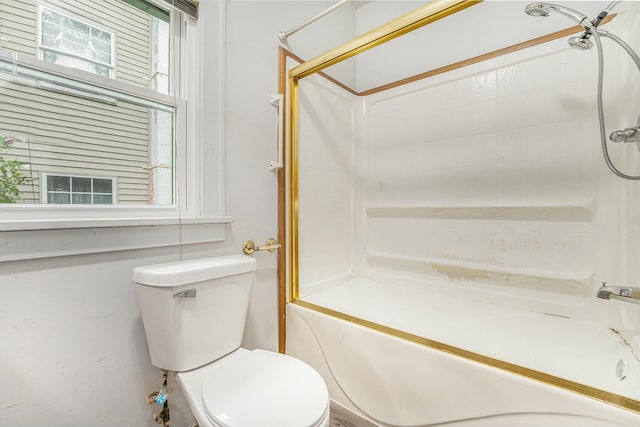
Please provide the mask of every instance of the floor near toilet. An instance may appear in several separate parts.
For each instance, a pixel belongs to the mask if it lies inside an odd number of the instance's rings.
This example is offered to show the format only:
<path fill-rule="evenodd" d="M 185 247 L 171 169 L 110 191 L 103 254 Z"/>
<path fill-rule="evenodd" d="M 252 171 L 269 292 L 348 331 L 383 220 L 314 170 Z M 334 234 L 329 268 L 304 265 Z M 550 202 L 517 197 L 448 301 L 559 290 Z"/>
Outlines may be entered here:
<path fill-rule="evenodd" d="M 377 427 L 376 425 L 346 409 L 340 405 L 333 402 L 331 402 L 330 411 L 331 412 L 330 419 L 330 427 Z"/>

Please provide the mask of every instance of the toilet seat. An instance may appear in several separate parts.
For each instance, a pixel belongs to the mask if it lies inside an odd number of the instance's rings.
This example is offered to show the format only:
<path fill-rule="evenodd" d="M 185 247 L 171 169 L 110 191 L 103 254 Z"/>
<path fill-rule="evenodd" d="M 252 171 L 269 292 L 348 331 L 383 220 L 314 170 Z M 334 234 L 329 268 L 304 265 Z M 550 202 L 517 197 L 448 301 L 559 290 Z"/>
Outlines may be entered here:
<path fill-rule="evenodd" d="M 262 350 L 253 350 L 227 361 L 222 360 L 206 373 L 202 383 L 202 403 L 209 420 L 214 426 L 225 427 L 315 427 L 326 424 L 329 408 L 329 399 L 326 385 L 318 373 L 302 361 L 286 355 Z"/>

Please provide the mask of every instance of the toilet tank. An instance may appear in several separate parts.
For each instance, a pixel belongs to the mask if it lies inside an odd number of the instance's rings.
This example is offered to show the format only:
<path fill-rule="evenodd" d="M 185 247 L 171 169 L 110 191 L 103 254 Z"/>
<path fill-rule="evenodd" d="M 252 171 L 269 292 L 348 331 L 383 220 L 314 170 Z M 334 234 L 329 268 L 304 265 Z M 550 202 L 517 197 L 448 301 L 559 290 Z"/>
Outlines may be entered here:
<path fill-rule="evenodd" d="M 133 269 L 133 280 L 136 284 L 141 313 L 152 363 L 159 368 L 174 371 L 184 371 L 193 369 L 211 362 L 237 349 L 242 341 L 253 275 L 256 267 L 255 259 L 244 255 L 231 255 L 139 267 Z"/>

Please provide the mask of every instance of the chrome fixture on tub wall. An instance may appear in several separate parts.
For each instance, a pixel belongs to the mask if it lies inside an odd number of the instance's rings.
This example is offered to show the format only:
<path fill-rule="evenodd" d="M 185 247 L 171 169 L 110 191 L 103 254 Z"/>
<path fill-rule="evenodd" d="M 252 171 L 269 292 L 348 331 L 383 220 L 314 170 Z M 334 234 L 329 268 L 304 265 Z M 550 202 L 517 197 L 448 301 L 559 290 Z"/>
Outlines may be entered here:
<path fill-rule="evenodd" d="M 612 132 L 609 137 L 612 142 L 619 143 L 636 143 L 639 151 L 640 151 L 640 115 L 636 122 L 636 126 L 628 128 L 621 130 L 617 130 Z"/>
<path fill-rule="evenodd" d="M 610 141 L 618 143 L 623 143 L 640 142 L 640 127 L 633 127 L 622 130 L 615 131 L 610 134 Z"/>
<path fill-rule="evenodd" d="M 603 71 L 604 67 L 602 46 L 600 38 L 603 37 L 612 40 L 625 50 L 634 62 L 640 71 L 640 58 L 630 46 L 621 39 L 614 35 L 597 27 L 606 18 L 608 14 L 620 1 L 608 3 L 606 8 L 593 20 L 589 20 L 587 16 L 580 12 L 567 7 L 550 3 L 532 3 L 526 6 L 524 10 L 528 15 L 536 17 L 549 17 L 552 12 L 566 16 L 575 21 L 586 30 L 581 36 L 568 38 L 568 42 L 571 47 L 582 50 L 590 49 L 593 45 L 591 38 L 595 41 L 598 53 L 598 71 L 597 98 L 600 138 L 603 157 L 607 166 L 613 173 L 621 178 L 629 180 L 640 180 L 640 175 L 629 175 L 620 171 L 613 163 L 608 152 L 603 104 Z M 640 127 L 630 127 L 625 129 L 612 132 L 610 138 L 612 142 L 640 142 Z"/>
<path fill-rule="evenodd" d="M 607 286 L 606 282 L 602 282 L 602 286 L 598 290 L 597 297 L 603 299 L 613 299 L 621 301 L 634 303 L 636 304 L 640 304 L 640 288 L 636 287 L 620 286 Z"/>

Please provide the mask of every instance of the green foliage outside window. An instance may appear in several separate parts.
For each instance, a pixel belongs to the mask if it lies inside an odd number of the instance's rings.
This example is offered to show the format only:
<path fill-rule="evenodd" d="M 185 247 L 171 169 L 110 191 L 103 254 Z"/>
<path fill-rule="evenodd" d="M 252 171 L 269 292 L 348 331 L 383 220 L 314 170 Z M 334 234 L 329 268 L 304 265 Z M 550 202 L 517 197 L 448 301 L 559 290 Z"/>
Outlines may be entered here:
<path fill-rule="evenodd" d="M 16 203 L 20 198 L 20 193 L 19 186 L 27 183 L 27 178 L 23 174 L 23 162 L 16 160 L 11 160 L 6 158 L 6 154 L 11 149 L 13 144 L 17 139 L 13 137 L 8 137 L 0 135 L 0 203 Z"/>

